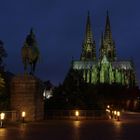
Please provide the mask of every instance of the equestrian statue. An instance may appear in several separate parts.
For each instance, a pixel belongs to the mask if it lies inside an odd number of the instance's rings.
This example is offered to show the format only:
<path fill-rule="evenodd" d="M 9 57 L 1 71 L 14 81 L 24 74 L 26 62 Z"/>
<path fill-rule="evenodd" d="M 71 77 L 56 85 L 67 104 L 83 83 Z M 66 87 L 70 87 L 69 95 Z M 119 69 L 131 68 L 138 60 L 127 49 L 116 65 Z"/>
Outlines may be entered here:
<path fill-rule="evenodd" d="M 28 73 L 28 65 L 30 65 L 30 70 L 29 74 L 34 75 L 36 67 L 36 65 L 39 59 L 40 54 L 39 50 L 37 46 L 37 43 L 34 32 L 33 33 L 33 29 L 31 29 L 29 35 L 27 35 L 26 39 L 22 48 L 22 61 L 24 65 L 24 73 Z"/>

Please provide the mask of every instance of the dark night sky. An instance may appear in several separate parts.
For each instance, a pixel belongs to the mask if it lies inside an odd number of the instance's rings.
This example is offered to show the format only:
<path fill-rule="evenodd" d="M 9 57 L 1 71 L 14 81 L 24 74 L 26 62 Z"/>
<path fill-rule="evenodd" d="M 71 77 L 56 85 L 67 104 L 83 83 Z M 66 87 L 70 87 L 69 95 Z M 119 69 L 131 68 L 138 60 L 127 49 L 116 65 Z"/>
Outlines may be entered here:
<path fill-rule="evenodd" d="M 62 82 L 70 66 L 72 55 L 75 59 L 79 59 L 81 51 L 81 46 L 84 36 L 86 20 L 88 10 L 90 11 L 92 26 L 97 46 L 97 52 L 99 49 L 99 45 L 101 32 L 104 30 L 106 12 L 108 8 L 110 17 L 113 36 L 116 43 L 116 47 L 117 51 L 118 59 L 129 59 L 133 58 L 136 68 L 137 80 L 140 81 L 140 7 L 139 9 L 140 1 L 138 0 L 0 0 L 0 39 L 4 42 L 8 55 L 6 59 L 6 69 L 14 73 L 18 74 L 23 73 L 23 66 L 21 60 L 21 48 L 26 36 L 32 26 L 35 31 L 41 54 L 41 58 L 37 68 L 37 76 L 44 80 L 51 80 L 55 84 Z"/>

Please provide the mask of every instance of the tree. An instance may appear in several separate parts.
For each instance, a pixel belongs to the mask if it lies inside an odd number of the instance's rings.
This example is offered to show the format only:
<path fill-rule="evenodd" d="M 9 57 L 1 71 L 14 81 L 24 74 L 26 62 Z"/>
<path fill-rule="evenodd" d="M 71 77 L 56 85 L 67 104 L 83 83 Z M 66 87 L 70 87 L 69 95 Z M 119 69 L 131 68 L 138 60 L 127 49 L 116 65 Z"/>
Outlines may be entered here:
<path fill-rule="evenodd" d="M 0 73 L 0 110 L 4 110 L 7 109 L 7 106 L 8 104 L 7 105 L 8 101 L 7 94 L 5 94 L 5 82 Z"/>
<path fill-rule="evenodd" d="M 4 44 L 0 39 L 0 66 L 2 66 L 3 62 L 3 58 L 7 57 L 7 54 L 4 48 Z"/>
<path fill-rule="evenodd" d="M 0 91 L 2 91 L 5 86 L 5 82 L 3 78 L 2 78 L 0 74 Z"/>

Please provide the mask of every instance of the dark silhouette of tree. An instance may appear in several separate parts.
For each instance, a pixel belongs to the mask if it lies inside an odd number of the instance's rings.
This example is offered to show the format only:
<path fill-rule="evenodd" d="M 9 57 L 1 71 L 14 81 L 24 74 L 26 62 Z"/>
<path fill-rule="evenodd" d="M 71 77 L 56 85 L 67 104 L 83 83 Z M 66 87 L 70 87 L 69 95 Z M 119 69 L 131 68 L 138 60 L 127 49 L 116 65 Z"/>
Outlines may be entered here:
<path fill-rule="evenodd" d="M 4 44 L 0 39 L 0 64 L 1 68 L 3 64 L 3 60 L 6 56 L 7 58 L 7 54 L 4 48 Z"/>
<path fill-rule="evenodd" d="M 140 94 L 140 93 L 139 89 L 135 87 L 131 88 L 126 87 L 128 86 L 123 86 L 119 84 L 112 84 L 112 85 L 104 83 L 105 84 L 99 84 L 95 85 L 88 83 L 85 82 L 83 78 L 82 71 L 78 71 L 76 70 L 70 69 L 64 80 L 63 84 L 58 86 L 59 87 L 54 88 L 53 95 L 53 97 L 47 101 L 47 109 L 78 109 L 97 110 L 105 110 L 107 105 L 114 105 L 112 106 L 116 109 L 120 109 L 124 108 L 124 104 L 123 103 L 127 101 L 129 99 L 137 99 L 137 98 Z"/>
<path fill-rule="evenodd" d="M 49 81 L 45 81 L 44 84 L 46 90 L 49 90 L 53 88 L 53 84 L 48 80 Z"/>

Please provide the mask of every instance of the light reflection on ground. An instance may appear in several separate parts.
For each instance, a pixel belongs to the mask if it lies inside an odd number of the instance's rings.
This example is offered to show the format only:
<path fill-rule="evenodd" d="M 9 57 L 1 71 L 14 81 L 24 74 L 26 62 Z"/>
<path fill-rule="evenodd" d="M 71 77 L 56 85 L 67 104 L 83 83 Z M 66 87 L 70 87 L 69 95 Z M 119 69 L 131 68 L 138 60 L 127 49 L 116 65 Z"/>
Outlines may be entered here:
<path fill-rule="evenodd" d="M 46 120 L 45 122 L 41 122 L 25 123 L 26 124 L 20 123 L 7 124 L 6 123 L 5 128 L 0 128 L 0 140 L 139 140 L 140 120 L 140 115 L 130 114 L 127 114 L 123 115 L 120 121 L 114 120 L 116 119 L 102 120 L 51 120 Z"/>
<path fill-rule="evenodd" d="M 27 129 L 26 126 L 27 128 L 27 124 L 23 123 L 19 126 L 20 132 L 20 138 L 23 139 L 25 138 Z"/>
<path fill-rule="evenodd" d="M 77 128 L 81 126 L 80 125 L 81 121 L 75 121 L 73 122 L 75 127 Z"/>
<path fill-rule="evenodd" d="M 80 140 L 80 134 L 79 130 L 80 132 L 80 127 L 81 121 L 77 120 L 72 122 L 74 123 L 74 130 L 73 139 L 76 140 Z"/>
<path fill-rule="evenodd" d="M 121 121 L 118 121 L 114 120 L 114 122 L 116 129 L 121 129 L 121 123 L 122 125 Z"/>
<path fill-rule="evenodd" d="M 6 128 L 0 128 L 0 137 L 2 137 L 6 135 Z"/>

